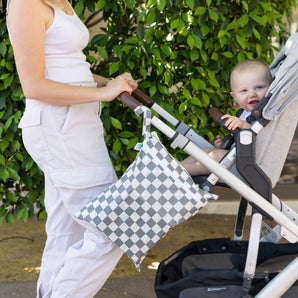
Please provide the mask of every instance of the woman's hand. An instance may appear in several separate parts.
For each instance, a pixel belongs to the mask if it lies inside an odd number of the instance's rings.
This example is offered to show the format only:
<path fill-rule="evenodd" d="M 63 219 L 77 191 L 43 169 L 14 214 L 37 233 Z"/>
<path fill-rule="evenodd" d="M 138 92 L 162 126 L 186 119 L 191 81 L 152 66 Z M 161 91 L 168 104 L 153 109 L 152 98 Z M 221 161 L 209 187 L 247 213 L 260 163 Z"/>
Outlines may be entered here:
<path fill-rule="evenodd" d="M 102 91 L 100 100 L 105 101 L 111 101 L 118 97 L 121 93 L 126 92 L 130 94 L 136 89 L 138 85 L 136 81 L 134 81 L 130 73 L 125 73 L 118 76 L 114 79 L 113 80 L 109 80 L 106 86 L 99 89 Z"/>

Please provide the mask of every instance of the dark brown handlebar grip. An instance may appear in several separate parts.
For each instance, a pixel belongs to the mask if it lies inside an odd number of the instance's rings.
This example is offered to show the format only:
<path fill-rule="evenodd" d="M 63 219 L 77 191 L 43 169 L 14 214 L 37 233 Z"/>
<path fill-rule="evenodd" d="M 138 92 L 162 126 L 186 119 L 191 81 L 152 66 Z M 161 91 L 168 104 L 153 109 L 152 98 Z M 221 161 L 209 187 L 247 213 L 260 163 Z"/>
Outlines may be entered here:
<path fill-rule="evenodd" d="M 135 98 L 146 106 L 150 107 L 154 104 L 154 100 L 152 99 L 143 92 L 141 90 L 137 89 L 135 89 L 132 94 Z"/>
<path fill-rule="evenodd" d="M 215 122 L 218 122 L 218 120 L 222 115 L 223 117 L 223 113 L 218 109 L 214 107 L 210 107 L 208 111 L 210 116 L 212 117 Z"/>
<path fill-rule="evenodd" d="M 136 99 L 127 92 L 125 92 L 121 93 L 118 97 L 118 99 L 125 103 L 131 110 L 135 110 L 135 108 L 137 108 L 140 104 Z"/>

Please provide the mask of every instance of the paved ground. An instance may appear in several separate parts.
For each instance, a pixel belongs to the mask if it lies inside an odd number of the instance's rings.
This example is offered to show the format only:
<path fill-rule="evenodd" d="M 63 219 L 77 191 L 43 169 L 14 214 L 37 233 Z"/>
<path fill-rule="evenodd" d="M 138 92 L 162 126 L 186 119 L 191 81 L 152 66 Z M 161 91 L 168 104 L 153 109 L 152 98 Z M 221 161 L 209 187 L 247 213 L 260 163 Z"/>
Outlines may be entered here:
<path fill-rule="evenodd" d="M 215 188 L 214 192 L 220 194 L 220 198 L 217 202 L 207 205 L 200 214 L 175 228 L 153 248 L 143 262 L 141 274 L 137 272 L 129 260 L 124 256 L 119 263 L 114 272 L 101 291 L 95 296 L 98 298 L 113 298 L 130 297 L 149 298 L 156 297 L 154 291 L 154 282 L 156 271 L 156 264 L 164 259 L 169 255 L 190 242 L 195 240 L 222 237 L 233 237 L 233 228 L 237 206 L 238 195 L 229 189 L 219 188 Z M 16 222 L 15 226 L 8 226 L 5 224 L 0 227 L 0 251 L 5 252 L 0 261 L 0 298 L 33 298 L 36 294 L 35 288 L 38 271 L 32 273 L 34 266 L 38 266 L 39 261 L 45 239 L 44 230 L 44 222 L 29 221 L 25 223 Z M 276 186 L 274 193 L 297 211 L 298 184 L 285 184 Z M 17 262 L 21 257 L 28 261 L 26 268 Z M 244 238 L 248 238 L 249 216 L 248 223 L 245 233 Z M 11 263 L 12 268 L 19 266 L 16 273 L 9 267 Z M 5 237 L 15 242 L 4 241 Z M 17 244 L 21 244 L 21 248 L 17 251 Z M 26 245 L 22 244 L 21 237 L 26 242 Z M 36 247 L 38 252 L 32 253 Z M 37 256 L 37 261 L 33 258 Z M 22 251 L 24 255 L 20 256 Z"/>

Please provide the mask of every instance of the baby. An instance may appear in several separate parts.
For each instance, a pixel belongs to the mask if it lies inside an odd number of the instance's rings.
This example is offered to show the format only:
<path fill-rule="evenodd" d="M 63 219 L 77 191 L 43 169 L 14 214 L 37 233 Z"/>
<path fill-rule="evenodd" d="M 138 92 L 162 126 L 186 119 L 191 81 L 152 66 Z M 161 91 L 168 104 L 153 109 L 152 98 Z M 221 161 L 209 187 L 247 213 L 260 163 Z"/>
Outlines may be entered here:
<path fill-rule="evenodd" d="M 230 130 L 235 130 L 236 128 L 243 129 L 248 129 L 252 125 L 245 121 L 245 120 L 250 114 L 252 110 L 261 99 L 265 96 L 270 84 L 272 80 L 271 74 L 268 66 L 260 60 L 254 59 L 249 60 L 245 60 L 238 63 L 233 69 L 230 76 L 230 84 L 231 90 L 230 94 L 243 111 L 240 117 L 232 116 L 227 114 L 222 116 L 221 119 L 227 119 L 225 125 Z M 193 158 L 192 157 L 188 157 L 181 162 L 181 163 L 189 173 L 191 176 L 204 175 L 210 174 L 210 171 Z M 219 149 L 222 140 L 221 136 L 217 136 L 214 142 L 216 148 L 204 148 L 202 149 L 210 155 L 215 160 L 220 161 L 226 154 L 229 150 Z"/>

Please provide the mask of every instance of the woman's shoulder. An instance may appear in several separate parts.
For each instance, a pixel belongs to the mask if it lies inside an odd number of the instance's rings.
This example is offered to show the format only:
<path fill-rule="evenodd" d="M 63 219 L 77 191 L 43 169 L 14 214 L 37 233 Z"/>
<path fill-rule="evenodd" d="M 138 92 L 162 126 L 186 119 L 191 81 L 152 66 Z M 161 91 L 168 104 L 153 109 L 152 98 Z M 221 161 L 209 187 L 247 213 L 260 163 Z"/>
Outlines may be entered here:
<path fill-rule="evenodd" d="M 37 12 L 41 13 L 46 12 L 48 12 L 53 9 L 48 5 L 47 5 L 45 1 L 41 0 L 21 0 L 23 1 L 15 0 L 7 0 L 7 12 L 10 12 L 8 11 L 18 9 L 22 8 L 28 10 L 28 9 L 32 11 L 32 15 Z"/>
<path fill-rule="evenodd" d="M 9 0 L 7 4 L 7 18 L 9 25 L 11 29 L 16 26 L 26 27 L 26 25 L 35 24 L 44 24 L 45 29 L 52 23 L 54 15 L 53 9 L 46 4 L 41 0 Z"/>

